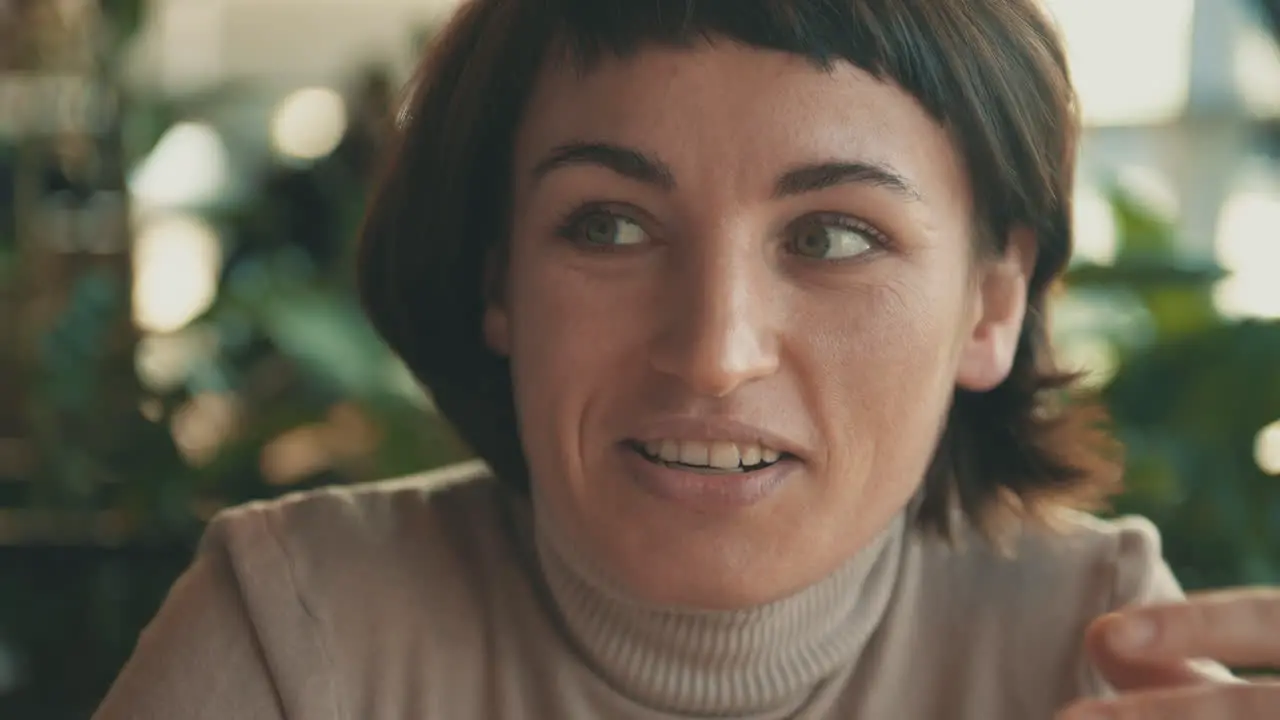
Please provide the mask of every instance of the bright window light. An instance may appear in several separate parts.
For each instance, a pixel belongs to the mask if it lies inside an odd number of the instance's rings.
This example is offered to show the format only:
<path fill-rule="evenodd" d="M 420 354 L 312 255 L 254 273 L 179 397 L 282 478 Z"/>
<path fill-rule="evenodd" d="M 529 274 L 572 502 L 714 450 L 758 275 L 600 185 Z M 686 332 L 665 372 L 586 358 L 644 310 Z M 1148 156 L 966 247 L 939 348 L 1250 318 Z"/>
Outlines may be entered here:
<path fill-rule="evenodd" d="M 1232 195 L 1223 207 L 1216 245 L 1218 261 L 1233 274 L 1218 285 L 1214 299 L 1223 313 L 1234 317 L 1280 318 L 1280 284 L 1276 280 L 1276 269 L 1280 267 L 1280 244 L 1275 230 L 1280 227 L 1280 193 L 1257 190 L 1246 190 Z"/>
<path fill-rule="evenodd" d="M 210 306 L 217 293 L 217 280 L 221 264 L 221 245 L 216 232 L 197 218 L 177 216 L 158 219 L 144 226 L 135 241 L 133 258 L 134 272 L 133 302 L 135 322 L 142 331 L 157 333 L 173 332 L 183 328 Z"/>
<path fill-rule="evenodd" d="M 227 3 L 216 0 L 184 1 L 151 2 L 154 25 L 152 31 L 158 57 L 150 70 L 157 72 L 166 89 L 178 91 L 217 83 L 226 73 L 224 43 L 227 37 L 225 25 L 226 14 L 237 10 L 227 8 Z"/>
<path fill-rule="evenodd" d="M 292 160 L 312 161 L 325 157 L 335 150 L 347 129 L 347 112 L 344 99 L 335 91 L 327 88 L 308 88 L 292 93 L 279 104 L 271 121 L 270 134 L 273 147 L 279 155 Z"/>
<path fill-rule="evenodd" d="M 1131 125 L 1166 121 L 1180 115 L 1188 100 L 1191 51 L 1191 33 L 1195 0 L 1049 0 L 1047 4 L 1059 23 L 1067 44 L 1069 61 L 1085 121 L 1094 125 Z"/>
<path fill-rule="evenodd" d="M 1255 25 L 1250 25 L 1243 30 L 1234 47 L 1234 75 L 1236 86 L 1245 105 L 1250 111 L 1260 116 L 1271 117 L 1280 116 L 1280 48 L 1267 32 Z"/>
<path fill-rule="evenodd" d="M 1118 230 L 1112 207 L 1108 199 L 1094 185 L 1084 184 L 1077 188 L 1074 198 L 1074 260 L 1102 264 L 1110 264 L 1114 261 L 1118 252 Z"/>

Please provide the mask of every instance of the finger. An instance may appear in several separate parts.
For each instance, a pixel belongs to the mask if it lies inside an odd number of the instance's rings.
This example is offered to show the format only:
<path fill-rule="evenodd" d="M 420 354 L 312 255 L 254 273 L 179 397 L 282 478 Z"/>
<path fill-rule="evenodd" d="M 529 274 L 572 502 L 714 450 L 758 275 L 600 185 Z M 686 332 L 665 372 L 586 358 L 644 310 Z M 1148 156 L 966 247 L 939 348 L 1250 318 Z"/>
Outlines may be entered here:
<path fill-rule="evenodd" d="M 1121 617 L 1108 623 L 1107 644 L 1119 656 L 1137 660 L 1163 661 L 1200 657 L 1211 658 L 1233 666 L 1280 668 L 1280 589 L 1243 589 L 1191 595 L 1184 603 L 1136 607 L 1120 612 Z"/>
<path fill-rule="evenodd" d="M 1210 663 L 1179 658 L 1173 660 L 1136 658 L 1117 652 L 1109 640 L 1116 631 L 1114 627 L 1125 619 L 1120 613 L 1113 613 L 1095 620 L 1086 631 L 1085 642 L 1086 649 L 1097 670 L 1112 687 L 1120 691 L 1163 688 L 1169 688 L 1229 680 L 1229 675 L 1221 667 Z"/>
<path fill-rule="evenodd" d="M 1267 720 L 1280 716 L 1280 683 L 1205 685 L 1128 694 L 1112 700 L 1083 700 L 1071 705 L 1056 716 L 1055 720 Z"/>

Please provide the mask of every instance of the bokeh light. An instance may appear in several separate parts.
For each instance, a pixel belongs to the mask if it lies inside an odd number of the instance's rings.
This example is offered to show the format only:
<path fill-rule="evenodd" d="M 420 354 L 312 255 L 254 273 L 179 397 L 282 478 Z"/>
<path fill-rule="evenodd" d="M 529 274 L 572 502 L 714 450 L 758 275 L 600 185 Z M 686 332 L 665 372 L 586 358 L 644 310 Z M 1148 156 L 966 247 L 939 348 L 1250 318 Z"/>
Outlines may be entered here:
<path fill-rule="evenodd" d="M 316 87 L 299 90 L 289 95 L 277 106 L 271 122 L 270 133 L 272 147 L 277 154 L 286 159 L 301 161 L 312 161 L 325 157 L 334 151 L 339 144 L 347 128 L 348 119 L 345 100 L 333 89 Z"/>
<path fill-rule="evenodd" d="M 135 323 L 145 332 L 166 333 L 182 329 L 208 307 L 215 298 L 222 253 L 218 234 L 206 223 L 191 216 L 167 216 L 144 224 L 135 240 L 133 259 L 134 272 L 133 305 Z"/>
<path fill-rule="evenodd" d="M 134 198 L 145 207 L 168 209 L 194 208 L 216 202 L 225 190 L 229 179 L 229 163 L 227 150 L 218 131 L 207 123 L 183 122 L 175 125 L 165 132 L 152 150 L 133 173 L 129 185 Z"/>
<path fill-rule="evenodd" d="M 1255 444 L 1255 458 L 1259 468 L 1268 475 L 1280 476 L 1280 419 L 1261 429 L 1257 436 Z"/>

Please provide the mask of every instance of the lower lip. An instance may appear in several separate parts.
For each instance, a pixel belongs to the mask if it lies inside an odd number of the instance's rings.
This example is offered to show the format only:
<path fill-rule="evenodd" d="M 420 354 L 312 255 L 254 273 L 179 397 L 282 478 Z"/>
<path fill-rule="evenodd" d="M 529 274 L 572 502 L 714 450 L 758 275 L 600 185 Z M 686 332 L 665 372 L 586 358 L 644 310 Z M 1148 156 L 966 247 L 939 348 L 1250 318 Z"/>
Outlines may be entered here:
<path fill-rule="evenodd" d="M 728 510 L 752 506 L 774 495 L 799 468 L 800 463 L 796 458 L 787 457 L 765 468 L 745 473 L 702 473 L 651 462 L 630 446 L 622 445 L 621 450 L 630 475 L 643 490 L 657 497 L 707 511 Z"/>

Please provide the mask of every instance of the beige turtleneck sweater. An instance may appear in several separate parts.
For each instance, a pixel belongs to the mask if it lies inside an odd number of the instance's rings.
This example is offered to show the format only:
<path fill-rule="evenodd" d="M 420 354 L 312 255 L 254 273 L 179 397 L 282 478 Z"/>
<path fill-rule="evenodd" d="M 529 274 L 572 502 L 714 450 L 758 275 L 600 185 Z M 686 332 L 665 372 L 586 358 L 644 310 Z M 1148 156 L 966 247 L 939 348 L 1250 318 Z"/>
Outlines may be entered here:
<path fill-rule="evenodd" d="M 1028 529 L 1017 539 L 1014 558 L 999 555 L 973 536 L 957 548 L 909 528 L 903 515 L 852 561 L 820 583 L 777 603 L 739 612 L 685 612 L 645 606 L 608 587 L 565 546 L 536 529 L 526 502 L 510 497 L 475 464 L 398 481 L 313 492 L 226 511 L 211 523 L 196 560 L 175 586 L 96 715 L 96 720 L 419 720 L 604 718 L 646 720 L 677 718 L 1035 720 L 1049 717 L 1072 698 L 1105 691 L 1082 655 L 1081 636 L 1090 619 L 1123 604 L 1182 596 L 1161 556 L 1157 532 L 1143 519 L 1105 522 L 1074 514 L 1061 536 Z"/>

